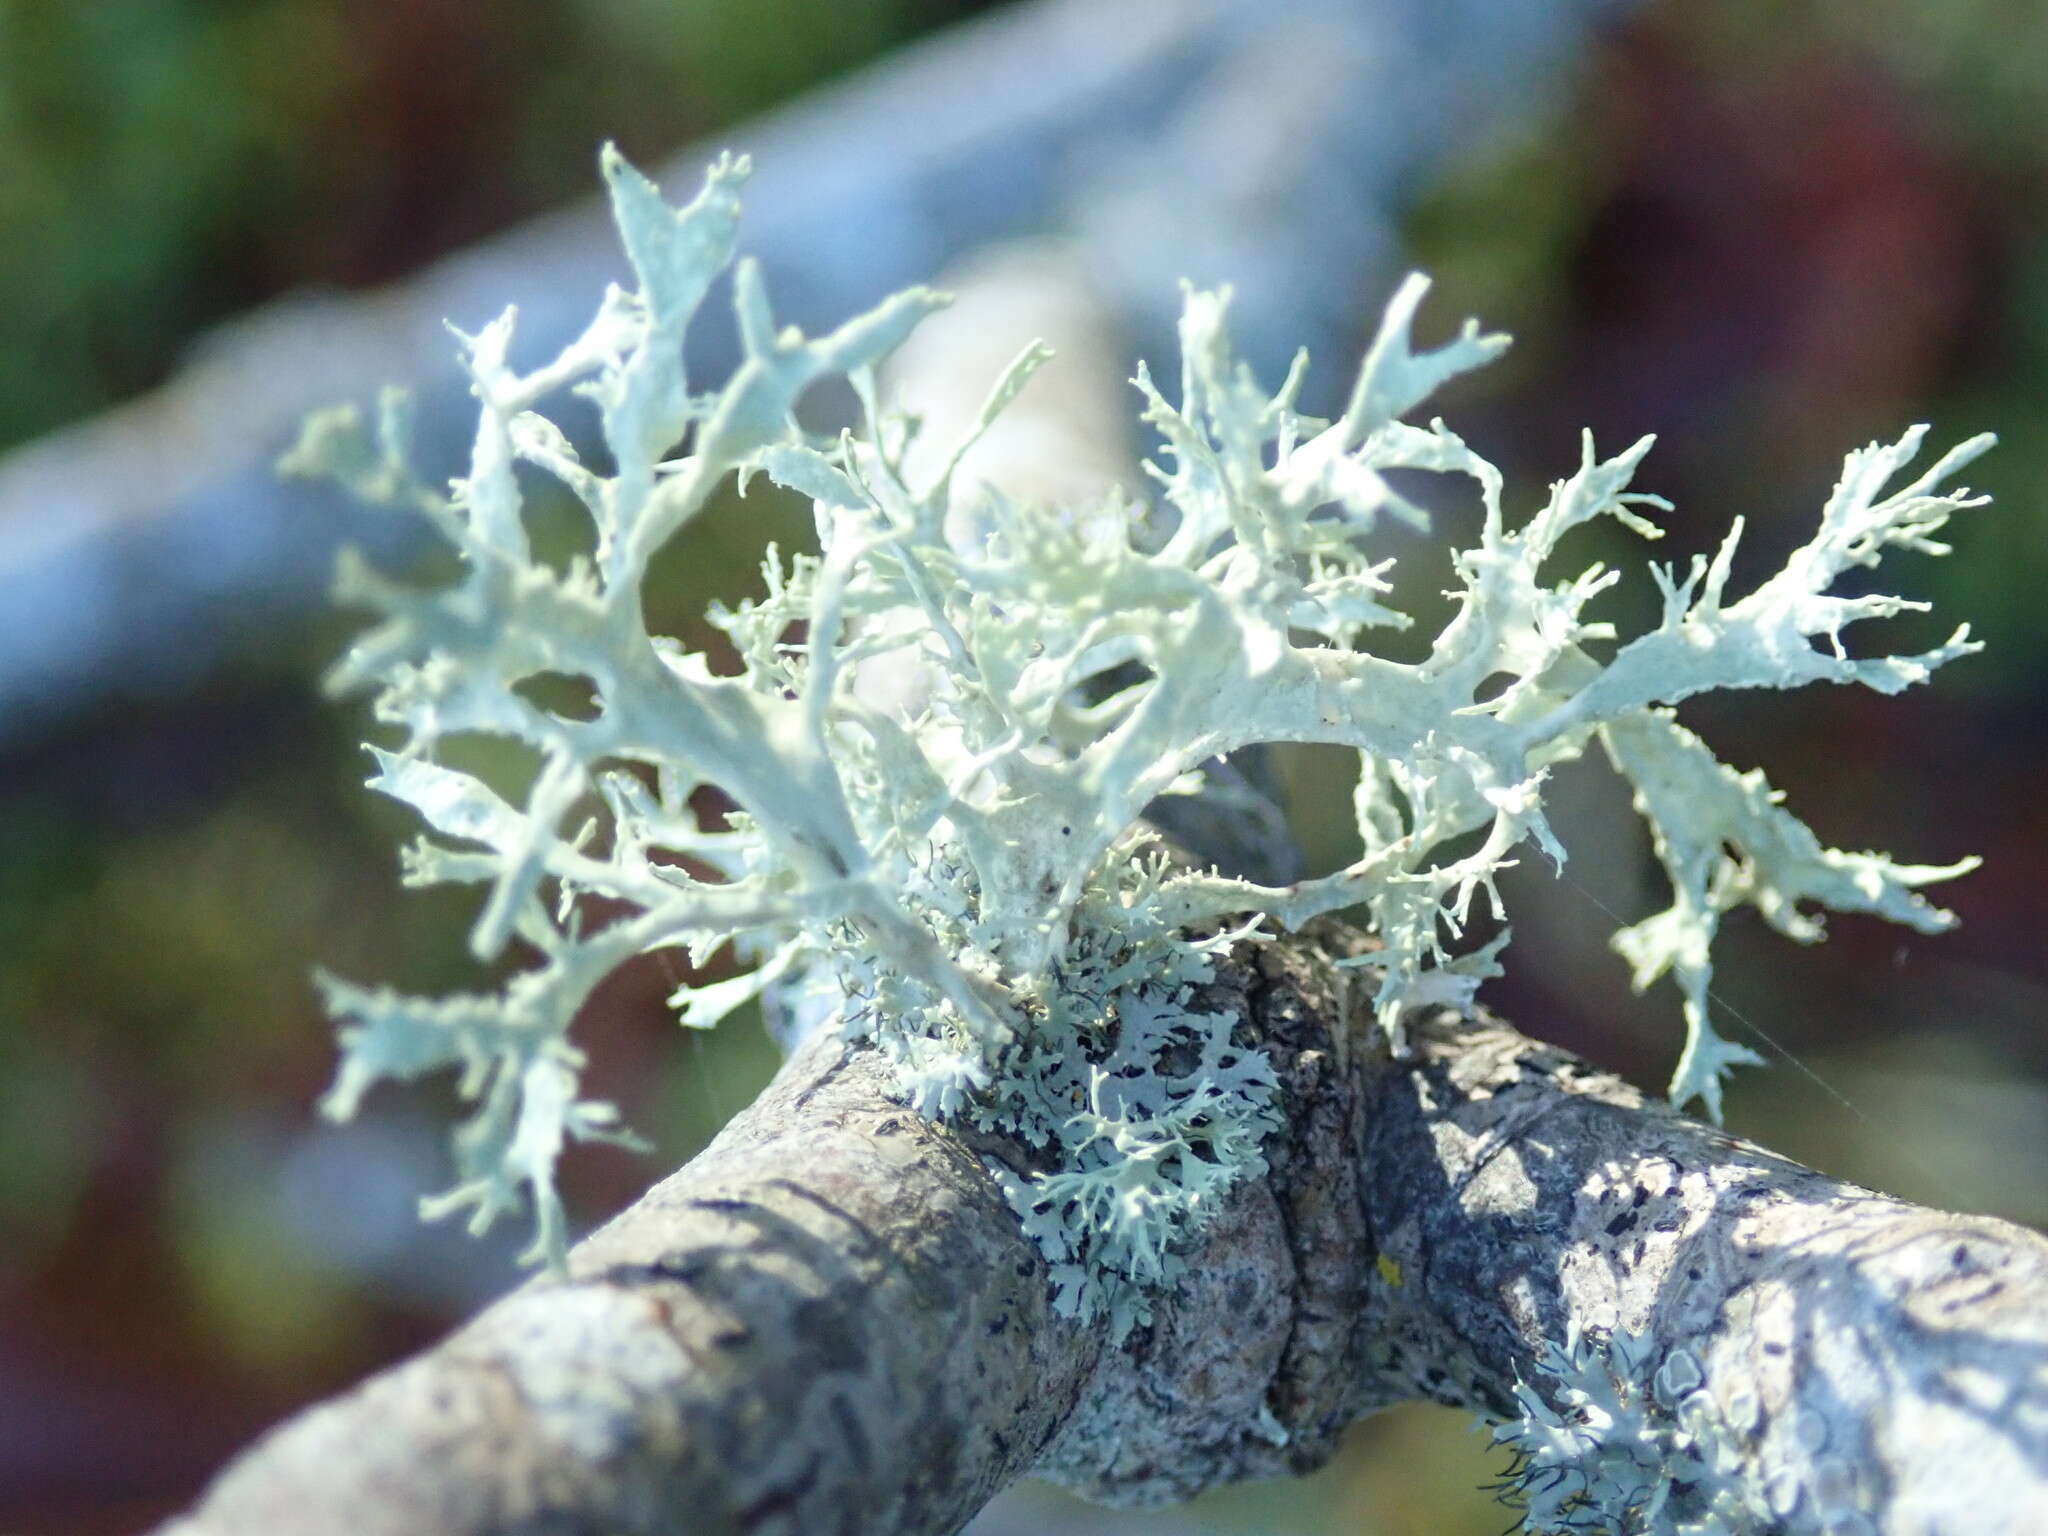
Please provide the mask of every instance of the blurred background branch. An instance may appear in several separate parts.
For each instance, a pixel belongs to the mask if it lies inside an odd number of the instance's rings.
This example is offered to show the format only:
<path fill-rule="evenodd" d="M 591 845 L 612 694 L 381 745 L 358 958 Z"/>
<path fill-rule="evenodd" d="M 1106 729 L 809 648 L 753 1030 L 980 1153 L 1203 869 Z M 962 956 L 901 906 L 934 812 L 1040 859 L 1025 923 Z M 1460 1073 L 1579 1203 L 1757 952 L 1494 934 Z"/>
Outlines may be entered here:
<path fill-rule="evenodd" d="M 305 975 L 315 962 L 426 991 L 463 985 L 460 895 L 396 892 L 389 854 L 405 818 L 362 793 L 364 721 L 312 687 L 350 627 L 321 597 L 335 544 L 394 536 L 336 500 L 274 482 L 268 465 L 306 407 L 407 381 L 423 399 L 423 464 L 456 467 L 465 406 L 443 319 L 471 329 L 514 299 L 533 355 L 561 339 L 617 267 L 590 193 L 602 137 L 686 188 L 716 146 L 756 154 L 747 235 L 788 318 L 815 327 L 914 279 L 1026 298 L 980 310 L 994 355 L 1062 325 L 1091 390 L 1142 353 L 1170 380 L 1177 279 L 1235 282 L 1237 327 L 1269 382 L 1301 342 L 1318 355 L 1307 406 L 1327 405 L 1400 269 L 1436 273 L 1425 332 L 1475 312 L 1519 344 L 1459 410 L 1460 427 L 1528 487 L 1574 464 L 1582 424 L 1610 446 L 1659 431 L 1643 480 L 1680 504 L 1659 556 L 1684 560 L 1744 512 L 1758 568 L 1804 536 L 1843 449 L 1925 418 L 1949 441 L 1988 427 L 2004 439 L 1983 473 L 2001 505 L 1957 528 L 1957 555 L 1918 572 L 1937 626 L 1969 618 L 1991 649 L 1895 702 L 1832 694 L 1688 710 L 1731 762 L 1762 762 L 1829 840 L 1935 862 L 1983 851 L 1987 868 L 1952 890 L 1964 929 L 1931 942 L 1848 921 L 1811 954 L 1730 923 L 1721 1005 L 1801 1059 L 1734 1085 L 1731 1122 L 1823 1170 L 1940 1206 L 2048 1219 L 2039 893 L 2048 887 L 2048 622 L 2041 491 L 2048 465 L 2048 20 L 2008 0 L 1733 0 L 1723 5 L 1250 0 L 416 0 L 0 0 L 0 815 L 0 1529 L 129 1530 L 178 1503 L 248 1433 L 429 1338 L 514 1278 L 507 1253 L 414 1221 L 413 1198 L 445 1180 L 434 1104 L 395 1097 L 344 1131 L 310 1114 L 332 1058 Z M 1525 868 L 1511 975 L 1492 995 L 1517 1022 L 1651 1085 L 1664 1080 L 1678 1031 L 1670 997 L 1631 998 L 1605 933 L 1663 902 L 1614 785 L 1590 769 L 1556 788 L 1578 858 L 1562 880 Z M 1235 1490 L 1182 1512 L 1108 1516 L 1032 1492 L 984 1517 L 992 1530 L 1498 1532 L 1482 1445 L 1457 1420 L 1417 1413 L 1364 1425 L 1340 1464 L 1305 1484 Z M 661 1003 L 678 978 L 654 958 L 619 977 L 578 1022 L 596 1082 L 659 1146 L 652 1160 L 596 1149 L 570 1161 L 568 1195 L 585 1222 L 619 1208 L 751 1098 L 774 1054 L 746 1023 L 680 1041 Z M 709 597 L 746 591 L 763 537 L 802 538 L 804 513 L 756 493 L 666 562 L 649 610 L 687 630 Z M 1310 863 L 1336 865 L 1351 763 L 1311 752 L 1278 763 Z M 1083 478 L 1125 475 L 1142 444 L 1104 428 Z M 1417 594 L 1446 584 L 1424 543 L 1393 543 Z M 567 519 L 539 506 L 535 538 L 575 548 Z M 430 580 L 437 555 L 384 547 Z M 1104 388 L 1098 427 L 1131 407 Z"/>
<path fill-rule="evenodd" d="M 1517 114 L 1608 1 L 1358 5 L 1341 0 L 1044 0 L 1008 8 L 668 163 L 667 180 L 686 188 L 720 146 L 754 153 L 747 236 L 787 319 L 816 331 L 994 240 L 1059 229 L 1108 295 L 1139 352 L 1169 365 L 1178 280 L 1236 283 L 1247 356 L 1276 377 L 1299 344 L 1324 357 L 1324 383 L 1393 253 L 1392 221 L 1405 198 L 1476 137 Z M 418 393 L 425 462 L 452 461 L 468 415 L 443 322 L 472 331 L 509 302 L 520 309 L 522 347 L 550 356 L 580 329 L 590 296 L 622 271 L 599 205 L 588 197 L 383 286 L 351 294 L 293 292 L 206 335 L 167 382 L 101 416 L 16 448 L 0 463 L 0 740 L 33 730 L 118 690 L 180 685 L 212 662 L 234 628 L 287 621 L 324 582 L 338 539 L 382 536 L 319 492 L 278 482 L 271 467 L 307 410 L 402 382 Z M 698 367 L 717 377 L 732 363 L 727 339 L 713 335 Z"/>

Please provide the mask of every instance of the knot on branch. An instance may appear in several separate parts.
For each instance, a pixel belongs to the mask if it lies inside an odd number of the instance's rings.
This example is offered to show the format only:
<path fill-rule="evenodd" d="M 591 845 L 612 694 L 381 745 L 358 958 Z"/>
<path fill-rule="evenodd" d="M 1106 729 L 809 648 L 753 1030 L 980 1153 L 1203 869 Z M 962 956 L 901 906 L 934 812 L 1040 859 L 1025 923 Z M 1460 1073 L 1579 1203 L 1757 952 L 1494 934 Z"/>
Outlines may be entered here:
<path fill-rule="evenodd" d="M 1328 961 L 1365 943 L 1358 935 L 1331 925 L 1327 947 L 1264 945 L 1239 952 L 1198 995 L 1197 1006 L 1245 1019 L 1279 1076 L 1283 1127 L 1266 1143 L 1267 1175 L 1241 1182 L 1186 1257 L 1186 1278 L 1159 1304 L 1153 1323 L 1102 1354 L 1062 1432 L 1033 1470 L 1094 1501 L 1123 1505 L 1172 1503 L 1223 1483 L 1313 1471 L 1332 1455 L 1340 1430 L 1356 1415 L 1356 1341 L 1372 1248 L 1359 1186 L 1360 1065 L 1377 1044 L 1364 1009 L 1353 1033 L 1349 977 Z"/>

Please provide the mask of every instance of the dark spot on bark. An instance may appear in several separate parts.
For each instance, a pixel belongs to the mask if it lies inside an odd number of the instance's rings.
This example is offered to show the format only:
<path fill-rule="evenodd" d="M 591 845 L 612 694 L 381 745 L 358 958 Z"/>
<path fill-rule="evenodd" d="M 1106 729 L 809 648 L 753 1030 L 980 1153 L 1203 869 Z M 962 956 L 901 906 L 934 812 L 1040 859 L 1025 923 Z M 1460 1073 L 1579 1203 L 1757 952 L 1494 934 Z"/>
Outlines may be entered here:
<path fill-rule="evenodd" d="M 1617 1236 L 1633 1228 L 1638 1218 L 1633 1210 L 1622 1213 L 1607 1223 L 1604 1229 L 1608 1236 Z"/>
<path fill-rule="evenodd" d="M 1650 1192 L 1647 1186 L 1637 1186 L 1632 1203 L 1635 1207 L 1640 1207 L 1649 1199 Z"/>
<path fill-rule="evenodd" d="M 1007 1459 L 1009 1448 L 1007 1438 L 998 1431 L 991 1431 L 991 1440 L 998 1457 Z"/>
<path fill-rule="evenodd" d="M 985 1329 L 989 1337 L 999 1336 L 1007 1330 L 1009 1320 L 1008 1315 L 1004 1314 L 990 1322 Z"/>
<path fill-rule="evenodd" d="M 1952 1256 L 1952 1262 L 1957 1268 L 1965 1267 L 1968 1262 L 1968 1250 L 1966 1245 L 1958 1245 Z"/>
<path fill-rule="evenodd" d="M 712 1267 L 714 1255 L 702 1252 L 680 1252 L 664 1256 L 653 1267 L 659 1274 L 686 1284 L 694 1282 Z"/>
<path fill-rule="evenodd" d="M 922 1420 L 924 1428 L 921 1435 L 924 1469 L 920 1482 L 928 1490 L 951 1490 L 957 1478 L 960 1449 L 959 1440 L 958 1409 L 946 1403 L 938 1390 L 928 1395 Z"/>
<path fill-rule="evenodd" d="M 607 1283 L 624 1287 L 635 1287 L 666 1282 L 692 1286 L 713 1269 L 717 1256 L 716 1250 L 677 1250 L 646 1264 L 622 1264 L 607 1269 L 602 1277 Z"/>
<path fill-rule="evenodd" d="M 1780 1342 L 1766 1342 L 1763 1346 L 1764 1352 L 1771 1355 L 1781 1355 L 1787 1353 L 1787 1346 Z"/>
<path fill-rule="evenodd" d="M 738 1512 L 739 1528 L 744 1531 L 753 1531 L 774 1516 L 797 1513 L 798 1503 L 816 1486 L 821 1458 L 813 1454 L 795 1479 L 770 1491 Z"/>
<path fill-rule="evenodd" d="M 839 1426 L 842 1439 L 857 1470 L 865 1474 L 873 1464 L 872 1446 L 866 1431 L 855 1411 L 844 1395 L 835 1393 L 830 1400 L 831 1409 Z"/>
<path fill-rule="evenodd" d="M 792 1326 L 797 1338 L 812 1355 L 818 1368 L 825 1371 L 859 1371 L 865 1367 L 866 1357 L 859 1335 L 851 1323 L 844 1302 L 831 1296 L 809 1298 L 796 1307 L 792 1319 Z"/>
<path fill-rule="evenodd" d="M 719 1197 L 695 1198 L 688 1203 L 694 1208 L 729 1213 L 748 1211 L 757 1208 L 755 1202 L 743 1199 Z"/>
<path fill-rule="evenodd" d="M 751 1328 L 743 1324 L 737 1324 L 720 1330 L 713 1335 L 711 1341 L 714 1346 L 721 1348 L 736 1349 L 744 1347 L 752 1341 L 753 1333 Z"/>
<path fill-rule="evenodd" d="M 884 1119 L 876 1125 L 874 1134 L 878 1136 L 886 1136 L 898 1133 L 901 1129 L 901 1121 L 897 1118 L 892 1116 Z"/>
<path fill-rule="evenodd" d="M 1702 1275 L 1702 1271 L 1696 1267 L 1690 1267 L 1687 1272 L 1689 1280 L 1698 1281 Z"/>
<path fill-rule="evenodd" d="M 1233 1312 L 1241 1314 L 1249 1310 L 1256 1294 L 1256 1287 L 1253 1277 L 1248 1274 L 1241 1274 L 1230 1286 L 1227 1301 L 1228 1305 Z"/>
<path fill-rule="evenodd" d="M 1028 1259 L 1019 1261 L 1016 1267 L 1016 1274 L 1021 1277 L 1029 1277 L 1034 1273 L 1035 1265 L 1033 1261 Z"/>

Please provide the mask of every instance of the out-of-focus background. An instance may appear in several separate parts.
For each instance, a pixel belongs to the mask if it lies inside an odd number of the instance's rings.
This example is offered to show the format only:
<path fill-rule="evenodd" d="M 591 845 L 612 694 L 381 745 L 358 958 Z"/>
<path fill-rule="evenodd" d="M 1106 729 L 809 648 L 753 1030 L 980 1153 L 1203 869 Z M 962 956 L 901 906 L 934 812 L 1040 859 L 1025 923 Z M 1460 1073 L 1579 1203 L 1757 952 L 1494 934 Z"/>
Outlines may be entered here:
<path fill-rule="evenodd" d="M 1844 449 L 1930 419 L 1942 444 L 1991 428 L 2003 445 L 1968 477 L 1999 503 L 1961 521 L 1950 560 L 1905 560 L 1888 579 L 1940 611 L 1894 624 L 1903 644 L 1967 617 L 1988 649 L 1897 701 L 1846 690 L 1700 701 L 1685 714 L 1737 765 L 1762 764 L 1825 839 L 1934 863 L 1981 851 L 1985 868 L 1943 892 L 1964 926 L 1936 939 L 1847 918 L 1812 952 L 1732 920 L 1720 975 L 1724 1029 L 1775 1059 L 1731 1088 L 1730 1125 L 1830 1171 L 1935 1203 L 2048 1222 L 2048 958 L 2039 941 L 2048 829 L 2048 12 L 2019 0 L 1674 3 L 1195 0 L 414 0 L 0 0 L 0 749 L 0 1531 L 133 1530 L 187 1500 L 217 1463 L 276 1417 L 427 1341 L 512 1281 L 511 1247 L 416 1224 L 414 1198 L 444 1181 L 444 1095 L 389 1093 L 346 1128 L 314 1116 L 332 1052 L 307 976 L 314 966 L 425 990 L 463 985 L 465 899 L 397 891 L 403 812 L 366 793 L 361 705 L 321 699 L 316 681 L 351 629 L 320 595 L 336 539 L 369 539 L 402 566 L 420 553 L 329 499 L 273 487 L 266 468 L 301 407 L 394 377 L 421 388 L 431 471 L 455 470 L 460 399 L 438 318 L 473 326 L 519 294 L 540 337 L 567 332 L 618 268 L 590 204 L 596 143 L 609 136 L 684 193 L 689 165 L 725 141 L 757 149 L 756 238 L 785 309 L 814 325 L 1000 239 L 1052 235 L 1086 274 L 1119 346 L 1168 362 L 1176 278 L 1236 279 L 1247 346 L 1273 379 L 1296 341 L 1316 348 L 1325 403 L 1405 266 L 1436 274 L 1426 331 L 1472 312 L 1519 338 L 1507 362 L 1458 389 L 1453 420 L 1535 502 L 1591 426 L 1606 450 L 1658 433 L 1642 483 L 1679 503 L 1657 557 L 1684 560 L 1744 513 L 1752 574 L 1804 538 Z M 1613 782 L 1590 767 L 1560 782 L 1568 878 L 1520 871 L 1512 975 L 1490 995 L 1516 1021 L 1654 1086 L 1670 1071 L 1680 1027 L 1669 989 L 1635 1000 L 1604 937 L 1662 897 Z M 984 1531 L 1495 1533 L 1508 1517 L 1476 1489 L 1498 1466 L 1457 1416 L 1416 1410 L 1361 1425 L 1336 1466 L 1303 1483 L 1235 1489 L 1178 1511 L 1111 1516 L 1029 1489 L 984 1516 Z M 774 1065 L 756 1021 L 683 1037 L 660 1006 L 675 978 L 654 965 L 624 973 L 578 1026 L 597 1080 L 656 1152 L 576 1151 L 564 1175 L 579 1220 L 596 1222 L 702 1143 Z M 676 566 L 673 612 L 747 589 L 760 523 L 730 518 Z M 1308 753 L 1283 764 L 1312 862 L 1343 857 L 1342 762 Z M 1633 578 L 1616 616 L 1642 617 L 1644 548 L 1605 549 Z M 1443 583 L 1424 544 L 1407 544 L 1418 592 Z"/>

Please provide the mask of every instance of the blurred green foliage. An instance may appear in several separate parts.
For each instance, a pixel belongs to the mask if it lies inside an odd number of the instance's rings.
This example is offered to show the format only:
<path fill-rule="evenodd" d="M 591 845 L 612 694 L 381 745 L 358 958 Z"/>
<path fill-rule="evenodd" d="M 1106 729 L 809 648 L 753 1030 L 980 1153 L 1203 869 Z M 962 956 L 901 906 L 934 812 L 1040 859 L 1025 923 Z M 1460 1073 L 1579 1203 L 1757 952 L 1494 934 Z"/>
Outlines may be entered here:
<path fill-rule="evenodd" d="M 606 138 L 650 157 L 871 57 L 940 21 L 981 6 L 969 0 L 406 0 L 0 0 L 0 448 L 99 409 L 163 378 L 195 332 L 293 284 L 377 282 L 537 209 L 590 190 L 591 146 Z"/>
<path fill-rule="evenodd" d="M 2032 595 L 2048 577 L 2042 486 L 2048 481 L 2048 9 L 2020 0 L 1809 0 L 1793 5 L 1752 4 L 1653 7 L 1609 52 L 1588 62 L 1584 84 L 1546 119 L 1521 125 L 1426 195 L 1410 223 L 1415 258 L 1460 305 L 1517 336 L 1499 371 L 1508 387 L 1603 401 L 1616 440 L 1637 428 L 1667 433 L 1653 461 L 1667 474 L 1676 456 L 1690 501 L 1781 521 L 1817 504 L 1843 450 L 1920 420 L 1951 436 L 1992 429 L 2001 443 L 1969 477 L 1997 506 L 1958 528 L 1953 557 L 1924 567 L 1917 592 L 1988 641 L 1987 653 L 1942 679 L 1944 695 L 2013 701 L 2048 687 L 2048 660 Z M 1563 463 L 1562 410 L 1519 424 L 1529 470 Z M 1794 487 L 1760 508 L 1748 504 L 1758 483 Z"/>
<path fill-rule="evenodd" d="M 1970 618 L 1992 646 L 1883 714 L 1818 695 L 1709 722 L 1732 759 L 1769 757 L 1795 804 L 1823 805 L 1829 839 L 1937 859 L 1981 849 L 1991 862 L 1954 892 L 1965 929 L 1909 956 L 1845 923 L 1824 950 L 1788 963 L 1777 949 L 1727 985 L 1884 1127 L 1839 1113 L 1794 1069 L 1771 1071 L 1733 1105 L 1739 1126 L 1836 1169 L 1880 1143 L 1869 1178 L 1907 1194 L 2041 1217 L 2039 1035 L 2038 892 L 2048 884 L 2042 589 L 2048 571 L 2048 11 L 2032 0 L 1746 0 L 1643 9 L 1598 51 L 1559 106 L 1434 191 L 1411 222 L 1411 260 L 1438 275 L 1438 314 L 1476 314 L 1518 335 L 1470 434 L 1519 479 L 1538 482 L 1573 463 L 1582 420 L 1610 447 L 1657 428 L 1656 483 L 1681 503 L 1665 554 L 1682 559 L 1745 510 L 1759 549 L 1811 516 L 1845 447 L 1929 418 L 1951 439 L 1991 427 L 2004 442 L 1973 476 L 2000 504 L 1958 529 L 1956 554 L 1917 573 L 1945 617 Z M 391 857 L 408 817 L 365 792 L 361 712 L 316 700 L 313 682 L 353 625 L 325 614 L 182 699 L 133 700 L 0 764 L 0 1395 L 0 1423 L 36 1422 L 40 1437 L 0 1435 L 0 1528 L 132 1530 L 269 1419 L 424 1337 L 512 1272 L 500 1254 L 421 1246 L 380 1267 L 308 1245 L 305 1223 L 339 1225 L 341 1195 L 305 1175 L 332 1049 L 306 977 L 313 963 L 429 990 L 465 984 L 463 892 L 393 892 Z M 977 5 L 941 0 L 0 0 L 0 446 L 101 409 L 164 377 L 205 327 L 297 284 L 371 284 L 593 186 L 592 145 L 606 136 L 647 160 Z M 769 1045 L 744 1023 L 679 1041 L 661 1006 L 675 979 L 656 963 L 622 978 L 579 1029 L 598 1081 L 661 1146 L 653 1160 L 593 1149 L 572 1158 L 570 1195 L 591 1218 L 713 1133 L 770 1067 Z M 1244 1488 L 1186 1515 L 1184 1529 L 1497 1533 L 1507 1515 L 1470 1491 L 1485 1452 L 1451 1415 L 1421 1409 L 1360 1430 L 1359 1454 L 1299 1489 Z M 1606 1061 L 1659 1080 L 1621 965 L 1594 947 L 1553 984 L 1501 1000 L 1523 1018 Z M 665 557 L 650 604 L 677 624 L 746 586 L 763 537 L 790 535 L 789 508 L 750 500 Z M 410 1223 L 412 1194 L 442 1181 L 438 1162 L 379 1176 L 371 1147 L 439 1146 L 430 1109 L 351 1130 L 342 1194 Z M 1129 1529 L 1045 1497 L 1042 1529 Z M 1930 1102 L 1965 1136 L 1915 1156 Z M 1557 894 L 1558 928 L 1608 926 L 1577 894 Z M 1304 802 L 1325 801 L 1342 764 L 1304 765 Z M 1998 1070 L 2011 1091 L 1994 1117 L 1970 1080 Z M 468 1271 L 407 1289 L 455 1250 Z"/>

